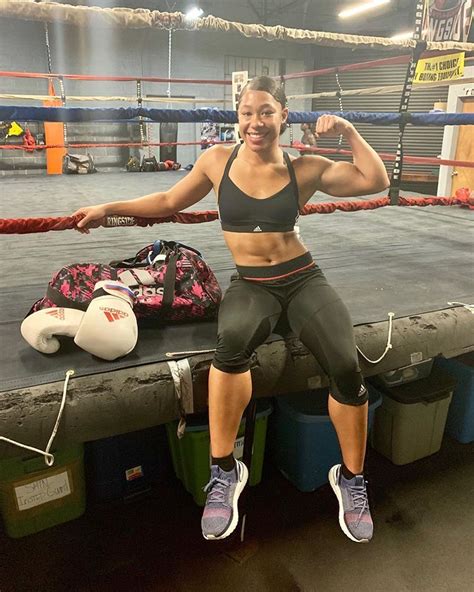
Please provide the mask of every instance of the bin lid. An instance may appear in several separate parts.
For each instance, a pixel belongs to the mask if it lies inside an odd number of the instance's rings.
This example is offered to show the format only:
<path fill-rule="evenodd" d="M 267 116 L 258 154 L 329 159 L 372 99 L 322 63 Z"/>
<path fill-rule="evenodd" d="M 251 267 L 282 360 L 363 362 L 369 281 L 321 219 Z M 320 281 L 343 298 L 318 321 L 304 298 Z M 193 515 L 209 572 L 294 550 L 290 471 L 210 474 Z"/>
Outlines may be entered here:
<path fill-rule="evenodd" d="M 318 418 L 328 417 L 328 402 L 329 388 L 324 388 L 305 391 L 289 395 L 276 397 L 276 405 L 297 420 L 309 423 L 313 422 L 322 421 Z M 381 396 L 378 392 L 369 391 L 369 407 L 372 408 L 379 406 L 381 402 Z"/>
<path fill-rule="evenodd" d="M 456 384 L 456 379 L 450 374 L 435 366 L 429 376 L 403 385 L 389 387 L 377 382 L 377 389 L 392 399 L 405 404 L 412 404 L 421 402 L 425 402 L 429 403 L 449 397 L 452 393 Z"/>
<path fill-rule="evenodd" d="M 449 360 L 452 361 L 457 362 L 463 364 L 467 366 L 474 367 L 474 352 L 469 352 Z"/>
<path fill-rule="evenodd" d="M 191 414 L 186 416 L 186 431 L 194 432 L 208 430 L 209 428 L 209 421 L 207 411 L 202 413 Z M 271 401 L 265 398 L 257 399 L 257 408 L 256 417 L 259 418 L 267 416 L 272 412 L 272 406 Z M 243 422 L 245 420 L 245 416 L 242 419 Z"/>

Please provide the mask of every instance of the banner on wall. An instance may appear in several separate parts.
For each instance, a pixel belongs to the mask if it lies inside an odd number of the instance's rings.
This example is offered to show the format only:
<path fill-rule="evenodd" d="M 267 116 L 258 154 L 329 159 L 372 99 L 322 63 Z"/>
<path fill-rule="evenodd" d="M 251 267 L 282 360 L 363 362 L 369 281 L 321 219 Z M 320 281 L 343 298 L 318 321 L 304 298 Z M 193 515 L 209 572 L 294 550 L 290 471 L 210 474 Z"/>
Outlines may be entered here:
<path fill-rule="evenodd" d="M 218 124 L 214 122 L 210 122 L 206 121 L 201 123 L 200 142 L 201 140 L 201 150 L 205 150 L 219 141 L 219 131 Z"/>
<path fill-rule="evenodd" d="M 467 42 L 472 20 L 472 8 L 473 0 L 425 0 L 425 13 L 423 29 L 423 38 L 428 41 L 442 42 L 447 41 L 452 41 Z"/>
<path fill-rule="evenodd" d="M 237 71 L 232 73 L 232 97 L 233 109 L 237 110 L 238 99 L 243 88 L 248 81 L 248 71 Z M 236 142 L 238 142 L 240 138 L 238 124 L 235 124 L 234 129 L 236 134 L 234 134 Z"/>
<path fill-rule="evenodd" d="M 172 122 L 160 122 L 159 127 L 160 139 L 160 143 L 169 143 L 168 145 L 160 146 L 159 153 L 159 158 L 161 162 L 165 162 L 167 160 L 171 160 L 177 163 L 177 147 L 176 145 L 178 133 L 178 123 Z"/>
<path fill-rule="evenodd" d="M 414 80 L 415 84 L 448 82 L 457 79 L 462 78 L 464 74 L 464 51 L 456 53 L 424 59 L 420 59 L 417 64 Z"/>

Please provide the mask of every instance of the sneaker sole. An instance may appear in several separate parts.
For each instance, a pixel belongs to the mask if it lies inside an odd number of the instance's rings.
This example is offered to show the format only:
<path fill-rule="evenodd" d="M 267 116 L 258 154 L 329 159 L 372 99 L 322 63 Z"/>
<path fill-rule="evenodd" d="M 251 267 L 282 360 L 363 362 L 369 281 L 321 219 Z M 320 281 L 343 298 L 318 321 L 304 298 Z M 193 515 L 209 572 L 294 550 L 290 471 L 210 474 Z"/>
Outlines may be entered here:
<path fill-rule="evenodd" d="M 337 482 L 337 470 L 340 465 L 334 465 L 330 470 L 328 476 L 330 484 L 338 500 L 339 506 L 339 512 L 338 517 L 340 526 L 345 535 L 351 540 L 357 543 L 368 543 L 371 539 L 358 539 L 353 536 L 350 532 L 345 522 L 344 517 L 344 511 L 341 492 L 340 493 L 340 488 Z"/>
<path fill-rule="evenodd" d="M 234 531 L 237 526 L 239 520 L 238 507 L 238 501 L 241 494 L 248 480 L 249 473 L 247 468 L 245 464 L 237 460 L 236 462 L 240 467 L 241 474 L 241 478 L 236 488 L 233 503 L 233 515 L 232 519 L 227 528 L 224 532 L 217 536 L 211 535 L 207 535 L 203 533 L 203 537 L 207 540 L 220 540 L 225 538 L 229 536 Z"/>

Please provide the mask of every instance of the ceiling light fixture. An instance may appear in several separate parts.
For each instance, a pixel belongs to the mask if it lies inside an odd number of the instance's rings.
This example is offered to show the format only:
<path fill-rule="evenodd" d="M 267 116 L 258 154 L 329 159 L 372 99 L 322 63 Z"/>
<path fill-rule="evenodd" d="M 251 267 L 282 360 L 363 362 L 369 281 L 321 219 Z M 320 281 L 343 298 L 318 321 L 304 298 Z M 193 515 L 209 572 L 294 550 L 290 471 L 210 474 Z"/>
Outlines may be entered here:
<path fill-rule="evenodd" d="M 393 40 L 402 40 L 411 39 L 413 36 L 414 32 L 412 31 L 406 31 L 401 33 L 400 33 L 390 37 Z"/>
<path fill-rule="evenodd" d="M 370 10 L 384 4 L 388 3 L 392 0 L 370 0 L 370 1 L 362 3 L 342 11 L 337 15 L 341 18 L 346 18 L 351 17 Z"/>
<path fill-rule="evenodd" d="M 190 9 L 185 13 L 185 19 L 188 20 L 195 20 L 200 17 L 201 17 L 203 13 L 203 9 L 196 7 L 194 7 Z"/>

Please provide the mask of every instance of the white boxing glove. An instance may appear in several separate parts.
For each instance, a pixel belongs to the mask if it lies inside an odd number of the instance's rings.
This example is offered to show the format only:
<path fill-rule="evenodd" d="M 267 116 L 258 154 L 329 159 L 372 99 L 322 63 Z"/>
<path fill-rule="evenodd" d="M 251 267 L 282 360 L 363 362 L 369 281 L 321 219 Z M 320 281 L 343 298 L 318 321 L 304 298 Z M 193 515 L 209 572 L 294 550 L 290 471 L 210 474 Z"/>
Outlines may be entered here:
<path fill-rule="evenodd" d="M 85 313 L 75 309 L 54 307 L 40 310 L 31 314 L 22 322 L 20 330 L 23 337 L 33 348 L 43 353 L 51 354 L 57 352 L 60 347 L 60 342 L 54 335 L 63 335 L 71 337 L 75 336 Z"/>
<path fill-rule="evenodd" d="M 134 293 L 121 282 L 113 280 L 98 281 L 94 288 L 93 298 L 85 313 L 74 340 L 79 347 L 96 356 L 109 361 L 126 355 L 132 351 L 137 343 L 138 335 L 137 319 L 133 311 Z"/>

